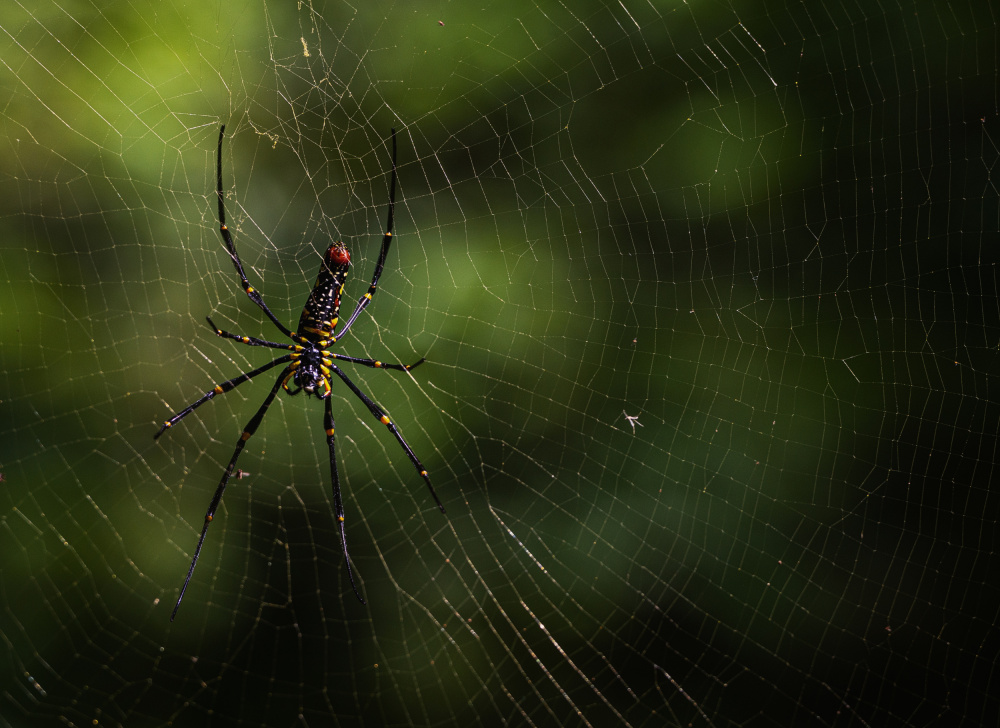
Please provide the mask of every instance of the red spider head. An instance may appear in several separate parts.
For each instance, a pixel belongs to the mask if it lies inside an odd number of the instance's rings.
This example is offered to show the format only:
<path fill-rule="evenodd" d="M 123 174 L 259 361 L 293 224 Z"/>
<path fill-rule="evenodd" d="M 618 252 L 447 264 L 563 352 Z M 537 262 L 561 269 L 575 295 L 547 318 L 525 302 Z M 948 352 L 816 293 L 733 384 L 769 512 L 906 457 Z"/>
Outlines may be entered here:
<path fill-rule="evenodd" d="M 339 268 L 349 266 L 350 262 L 350 255 L 346 246 L 342 241 L 338 241 L 331 244 L 326 253 L 325 258 L 328 266 L 331 270 L 335 270 Z"/>

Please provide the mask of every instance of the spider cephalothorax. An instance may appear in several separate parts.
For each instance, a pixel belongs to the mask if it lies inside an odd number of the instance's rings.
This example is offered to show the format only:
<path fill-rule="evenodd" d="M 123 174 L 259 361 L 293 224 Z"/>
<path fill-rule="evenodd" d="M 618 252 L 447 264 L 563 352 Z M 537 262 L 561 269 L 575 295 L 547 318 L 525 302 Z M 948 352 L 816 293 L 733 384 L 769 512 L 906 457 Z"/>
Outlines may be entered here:
<path fill-rule="evenodd" d="M 293 355 L 294 359 L 291 365 L 292 371 L 285 379 L 283 386 L 287 393 L 293 396 L 303 390 L 307 395 L 314 395 L 321 400 L 327 398 L 331 392 L 331 386 L 329 378 L 331 372 L 329 365 L 333 361 L 329 358 L 330 352 L 313 345 L 307 347 L 303 347 L 301 352 Z M 288 383 L 290 378 L 296 389 L 289 388 Z"/>
<path fill-rule="evenodd" d="M 195 569 L 207 532 L 238 459 L 246 443 L 256 431 L 280 388 L 292 396 L 303 391 L 325 401 L 324 430 L 328 446 L 336 517 L 339 524 L 342 544 L 350 580 L 357 598 L 364 603 L 355 583 L 347 550 L 343 503 L 335 455 L 334 421 L 330 396 L 332 387 L 331 377 L 335 375 L 361 400 L 376 419 L 388 428 L 427 485 L 440 510 L 445 511 L 432 486 L 426 470 L 385 412 L 372 400 L 335 364 L 334 360 L 380 369 L 407 371 L 423 363 L 424 358 L 410 365 L 386 363 L 373 359 L 338 355 L 328 349 L 347 333 L 359 315 L 373 299 L 392 239 L 393 216 L 396 184 L 396 135 L 392 129 L 392 170 L 387 226 L 371 283 L 341 331 L 337 334 L 341 296 L 350 265 L 350 254 L 342 242 L 334 242 L 325 253 L 318 277 L 302 312 L 297 330 L 293 333 L 271 312 L 258 291 L 250 285 L 226 223 L 222 174 L 222 148 L 225 125 L 220 128 L 217 155 L 217 189 L 220 232 L 246 294 L 293 344 L 283 344 L 224 331 L 207 319 L 217 335 L 251 346 L 271 348 L 289 352 L 261 366 L 217 385 L 192 404 L 163 423 L 155 438 L 209 400 L 279 365 L 285 365 L 264 401 L 243 431 L 208 508 L 189 570 L 170 618 L 174 619 Z"/>

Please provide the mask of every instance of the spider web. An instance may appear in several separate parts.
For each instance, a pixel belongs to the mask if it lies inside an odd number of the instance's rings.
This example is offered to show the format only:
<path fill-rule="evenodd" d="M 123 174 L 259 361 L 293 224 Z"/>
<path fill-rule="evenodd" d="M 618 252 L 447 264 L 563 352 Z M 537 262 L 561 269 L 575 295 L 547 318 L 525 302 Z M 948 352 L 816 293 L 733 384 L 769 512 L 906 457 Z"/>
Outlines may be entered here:
<path fill-rule="evenodd" d="M 997 512 L 998 359 L 997 22 L 989 3 L 600 3 L 208 3 L 12 2 L 0 8 L 0 206 L 0 725 L 980 725 L 997 716 Z M 337 351 L 389 361 L 428 361 L 412 373 L 346 369 L 388 411 L 427 468 L 448 512 L 442 516 L 399 446 L 342 385 L 333 390 L 349 546 L 366 607 L 350 591 L 334 515 L 320 403 L 280 394 L 240 459 L 176 621 L 168 622 L 210 498 L 241 431 L 274 379 L 264 376 L 206 405 L 154 443 L 157 425 L 217 383 L 265 362 L 271 353 L 214 337 L 203 317 L 248 336 L 280 336 L 241 291 L 216 229 L 214 156 L 219 124 L 228 124 L 223 166 L 230 224 L 249 277 L 281 320 L 294 326 L 329 240 L 344 239 L 354 262 L 344 299 L 353 303 L 368 285 L 385 225 L 392 126 L 400 137 L 396 237 L 376 298 Z"/>

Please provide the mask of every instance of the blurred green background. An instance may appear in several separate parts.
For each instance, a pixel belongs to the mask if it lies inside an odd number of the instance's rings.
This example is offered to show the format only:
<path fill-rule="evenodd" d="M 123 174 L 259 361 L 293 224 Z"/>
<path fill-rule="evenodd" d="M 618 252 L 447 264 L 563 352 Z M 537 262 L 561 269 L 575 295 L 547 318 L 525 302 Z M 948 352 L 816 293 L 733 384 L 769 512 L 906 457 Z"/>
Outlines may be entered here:
<path fill-rule="evenodd" d="M 987 3 L 413 3 L 41 2 L 0 8 L 0 655 L 0 725 L 980 725 L 997 713 L 997 497 L 995 490 L 1000 314 L 997 303 L 997 24 Z M 376 260 L 388 202 L 391 127 L 398 129 L 399 173 L 394 244 L 375 301 L 340 345 L 345 354 L 428 363 L 410 374 L 357 370 L 355 380 L 393 415 L 449 510 L 442 516 L 401 450 L 344 387 L 334 387 L 339 461 L 351 555 L 368 606 L 355 601 L 344 570 L 317 401 L 280 395 L 240 460 L 175 623 L 168 622 L 210 498 L 242 428 L 266 394 L 268 375 L 210 403 L 154 443 L 157 424 L 218 382 L 266 362 L 270 354 L 215 338 L 203 318 L 249 336 L 279 336 L 240 289 L 218 234 L 214 192 L 216 139 L 223 122 L 226 206 L 247 274 L 279 317 L 294 326 L 330 239 L 344 239 L 353 253 L 347 301 L 363 294 Z"/>

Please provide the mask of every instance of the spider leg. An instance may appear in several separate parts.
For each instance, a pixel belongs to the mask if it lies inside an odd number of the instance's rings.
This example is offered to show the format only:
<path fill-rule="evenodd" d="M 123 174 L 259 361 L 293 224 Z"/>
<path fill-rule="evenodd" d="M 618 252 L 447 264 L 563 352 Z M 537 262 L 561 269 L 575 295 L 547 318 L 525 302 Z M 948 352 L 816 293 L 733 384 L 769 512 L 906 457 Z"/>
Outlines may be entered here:
<path fill-rule="evenodd" d="M 220 232 L 240 279 L 242 288 L 248 296 L 268 317 L 281 332 L 293 340 L 300 343 L 307 343 L 304 337 L 291 331 L 277 319 L 265 303 L 259 292 L 250 285 L 226 223 L 222 173 L 222 148 L 225 126 L 221 124 L 217 154 L 217 189 Z"/>
<path fill-rule="evenodd" d="M 243 383 L 264 372 L 280 364 L 286 363 L 292 360 L 292 355 L 284 355 L 262 366 L 233 378 L 216 386 L 183 410 L 164 422 L 164 423 L 154 436 L 156 440 L 168 429 L 206 402 L 212 399 L 217 395 L 226 393 Z"/>
<path fill-rule="evenodd" d="M 360 390 L 346 374 L 335 365 L 328 366 L 337 375 L 366 406 L 375 417 L 388 428 L 404 450 L 419 474 L 425 481 L 431 493 L 441 512 L 445 514 L 445 508 L 438 497 L 425 468 L 401 435 L 398 429 L 385 412 L 372 400 Z"/>
<path fill-rule="evenodd" d="M 362 605 L 366 604 L 357 587 L 354 578 L 348 551 L 346 536 L 344 510 L 338 472 L 335 455 L 335 430 L 331 398 L 327 397 L 325 401 L 324 428 L 329 449 L 331 473 L 335 512 L 340 530 L 343 551 L 348 574 L 354 593 Z"/>
<path fill-rule="evenodd" d="M 235 334 L 219 329 L 209 317 L 205 317 L 217 336 L 230 339 L 251 346 L 261 346 L 276 349 L 292 351 L 297 351 L 302 349 L 301 345 L 293 344 L 287 344 L 272 342 L 254 337 L 243 336 Z"/>
<path fill-rule="evenodd" d="M 427 360 L 423 358 L 412 364 L 406 365 L 382 362 L 378 360 L 367 358 L 359 358 L 336 354 L 332 352 L 324 352 L 328 357 L 340 361 L 359 364 L 372 368 L 381 369 L 387 369 L 401 371 L 408 371 L 418 366 Z"/>
<path fill-rule="evenodd" d="M 370 303 L 375 293 L 379 279 L 383 271 L 388 251 L 392 241 L 394 206 L 397 177 L 396 164 L 397 153 L 396 140 L 396 130 L 391 128 L 392 138 L 392 171 L 390 187 L 390 200 L 388 210 L 387 226 L 372 281 L 368 290 L 359 300 L 357 306 L 338 335 L 333 338 L 333 342 L 344 336 L 361 313 Z"/>
<path fill-rule="evenodd" d="M 179 608 L 196 566 L 209 526 L 220 503 L 228 481 L 232 475 L 238 458 L 247 442 L 258 428 L 266 412 L 289 373 L 289 367 L 286 367 L 280 374 L 261 406 L 246 426 L 237 442 L 235 450 L 215 492 L 205 516 L 204 524 L 197 544 L 189 570 L 170 618 L 172 622 Z M 269 365 L 273 365 L 285 358 L 285 356 Z"/>

